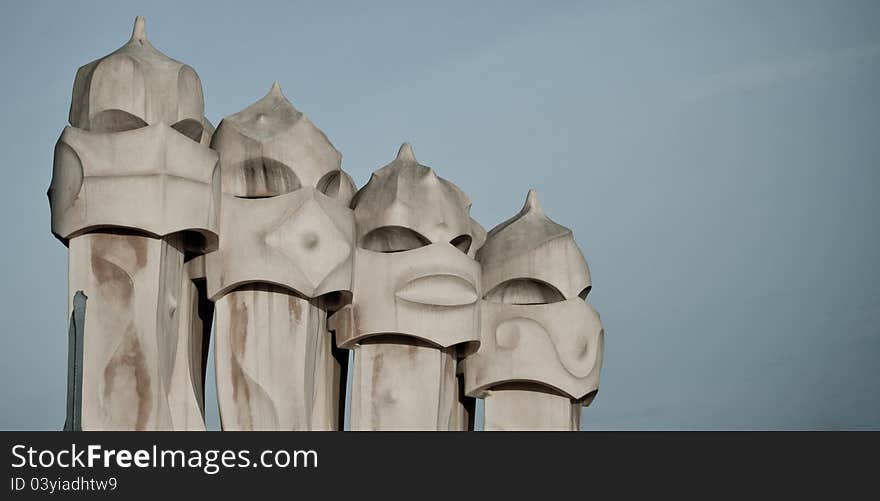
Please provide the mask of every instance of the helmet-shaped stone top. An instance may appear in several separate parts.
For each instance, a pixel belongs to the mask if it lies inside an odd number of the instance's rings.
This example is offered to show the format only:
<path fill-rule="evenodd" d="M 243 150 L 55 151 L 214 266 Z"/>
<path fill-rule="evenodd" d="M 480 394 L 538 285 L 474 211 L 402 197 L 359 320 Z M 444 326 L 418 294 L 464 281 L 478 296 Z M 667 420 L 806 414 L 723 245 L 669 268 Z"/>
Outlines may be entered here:
<path fill-rule="evenodd" d="M 341 170 L 341 156 L 323 132 L 319 129 L 283 95 L 277 81 L 265 96 L 243 110 L 225 118 L 217 127 L 211 145 L 220 155 L 223 192 L 247 198 L 276 196 L 291 192 L 303 187 L 315 188 L 347 204 L 354 193 L 354 185 Z"/>
<path fill-rule="evenodd" d="M 358 244 L 363 248 L 388 252 L 406 250 L 430 243 L 449 242 L 472 255 L 475 243 L 481 243 L 483 236 L 482 230 L 469 216 L 471 201 L 460 189 L 450 182 L 436 175 L 433 169 L 417 162 L 410 143 L 403 143 L 395 160 L 373 173 L 369 181 L 357 194 L 352 203 L 355 213 Z"/>
<path fill-rule="evenodd" d="M 138 16 L 130 39 L 125 45 L 108 55 L 82 66 L 78 71 L 75 79 L 69 117 L 70 125 L 81 129 L 99 132 L 119 132 L 161 123 L 172 127 L 196 141 L 201 139 L 203 126 L 204 102 L 201 81 L 193 68 L 169 57 L 155 49 L 146 36 L 144 17 Z"/>
<path fill-rule="evenodd" d="M 524 206 L 518 214 L 493 228 L 488 234 L 486 242 L 476 255 L 483 268 L 483 289 L 486 293 L 486 299 L 508 302 L 518 302 L 522 299 L 528 302 L 541 302 L 568 299 L 580 295 L 585 296 L 591 285 L 589 268 L 569 229 L 551 220 L 542 209 L 535 191 L 529 190 Z M 534 298 L 535 294 L 526 291 L 537 284 L 543 291 Z"/>

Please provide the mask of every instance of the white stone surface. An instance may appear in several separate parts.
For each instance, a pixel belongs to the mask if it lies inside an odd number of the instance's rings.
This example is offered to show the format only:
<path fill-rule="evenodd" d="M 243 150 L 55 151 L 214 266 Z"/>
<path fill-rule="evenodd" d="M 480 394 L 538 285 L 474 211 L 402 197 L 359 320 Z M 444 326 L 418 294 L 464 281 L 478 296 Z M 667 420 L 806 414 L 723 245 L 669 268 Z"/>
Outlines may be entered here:
<path fill-rule="evenodd" d="M 537 385 L 521 385 L 521 386 L 488 391 L 484 397 L 484 431 L 579 431 L 582 404 L 573 402 L 569 398 L 547 390 Z"/>
<path fill-rule="evenodd" d="M 350 426 L 353 431 L 387 430 L 392 431 L 443 431 L 460 429 L 461 424 L 460 410 L 457 404 L 456 352 L 454 348 L 441 349 L 408 336 L 384 336 L 365 340 L 354 348 Z"/>

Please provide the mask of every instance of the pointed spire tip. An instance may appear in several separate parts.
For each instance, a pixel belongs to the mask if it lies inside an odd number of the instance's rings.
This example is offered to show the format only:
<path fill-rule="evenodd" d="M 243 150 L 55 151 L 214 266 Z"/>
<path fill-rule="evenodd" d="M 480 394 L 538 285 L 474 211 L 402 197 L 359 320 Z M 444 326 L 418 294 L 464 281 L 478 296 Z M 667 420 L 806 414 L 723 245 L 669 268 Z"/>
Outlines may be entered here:
<path fill-rule="evenodd" d="M 282 92 L 279 82 L 277 80 L 273 82 L 269 94 L 283 95 Z"/>
<path fill-rule="evenodd" d="M 131 40 L 134 41 L 141 41 L 141 42 L 146 40 L 145 21 L 145 16 L 136 16 L 132 33 Z"/>
<path fill-rule="evenodd" d="M 412 146 L 409 142 L 404 142 L 401 146 L 397 155 L 397 159 L 401 160 L 405 160 L 409 161 L 416 162 L 416 160 Z"/>
<path fill-rule="evenodd" d="M 529 188 L 528 192 L 524 207 L 524 210 L 541 210 L 541 206 L 538 197 L 537 192 L 533 189 Z"/>

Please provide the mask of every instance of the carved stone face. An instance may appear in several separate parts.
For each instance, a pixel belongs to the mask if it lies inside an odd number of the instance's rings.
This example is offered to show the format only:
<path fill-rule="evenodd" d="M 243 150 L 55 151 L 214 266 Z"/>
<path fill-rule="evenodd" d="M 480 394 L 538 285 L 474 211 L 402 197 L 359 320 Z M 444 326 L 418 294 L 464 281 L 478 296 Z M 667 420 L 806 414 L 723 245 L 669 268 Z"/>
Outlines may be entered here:
<path fill-rule="evenodd" d="M 354 218 L 348 205 L 355 191 L 353 182 L 340 168 L 341 156 L 322 132 L 318 129 L 284 97 L 276 83 L 265 97 L 240 112 L 225 118 L 214 133 L 211 146 L 219 153 L 224 201 L 221 223 L 222 240 L 218 251 L 207 256 L 209 297 L 215 298 L 237 286 L 250 282 L 273 283 L 310 297 L 350 289 L 354 233 Z"/>
<path fill-rule="evenodd" d="M 353 203 L 358 237 L 352 291 L 353 298 L 345 328 L 337 330 L 338 344 L 348 346 L 365 337 L 386 334 L 400 334 L 418 338 L 441 347 L 477 341 L 479 316 L 477 302 L 480 295 L 480 269 L 473 257 L 486 235 L 469 215 L 470 201 L 456 186 L 436 176 L 432 169 L 417 162 L 409 144 L 404 144 L 393 162 L 374 173 L 369 183 L 358 192 Z"/>
<path fill-rule="evenodd" d="M 602 360 L 604 332 L 597 312 L 584 301 L 591 287 L 588 267 L 569 230 L 545 217 L 534 192 L 530 191 L 524 208 L 518 215 L 495 228 L 489 233 L 486 244 L 477 255 L 483 267 L 483 285 L 486 292 L 481 303 L 481 345 L 479 351 L 464 362 L 466 392 L 477 396 L 494 386 L 512 382 L 534 382 L 578 400 L 597 391 Z"/>

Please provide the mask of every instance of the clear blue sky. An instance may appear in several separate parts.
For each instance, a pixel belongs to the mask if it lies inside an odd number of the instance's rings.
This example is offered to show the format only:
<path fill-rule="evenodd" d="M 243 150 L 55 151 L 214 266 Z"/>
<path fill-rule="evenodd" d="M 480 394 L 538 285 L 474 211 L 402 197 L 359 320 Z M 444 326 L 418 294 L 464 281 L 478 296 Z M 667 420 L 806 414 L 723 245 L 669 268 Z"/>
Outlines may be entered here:
<path fill-rule="evenodd" d="M 3 169 L 0 315 L 0 429 L 60 429 L 64 420 L 67 335 L 65 248 L 50 235 L 47 198 L 54 144 L 66 122 L 76 68 L 121 46 L 128 38 L 135 15 L 146 15 L 149 39 L 163 52 L 194 67 L 203 80 L 207 114 L 214 124 L 266 94 L 273 80 L 279 80 L 286 95 L 324 131 L 343 154 L 343 166 L 359 185 L 394 156 L 402 140 L 412 141 L 418 158 L 461 187 L 474 200 L 472 214 L 488 229 L 518 211 L 529 187 L 536 189 L 549 216 L 572 229 L 591 265 L 595 285 L 590 297 L 606 327 L 606 356 L 599 396 L 582 420 L 586 429 L 880 429 L 880 39 L 880 3 L 873 1 L 407 2 L 4 2 L 0 9 L 2 60 L 0 142 Z M 216 410 L 210 409 L 209 422 L 216 427 Z"/>

